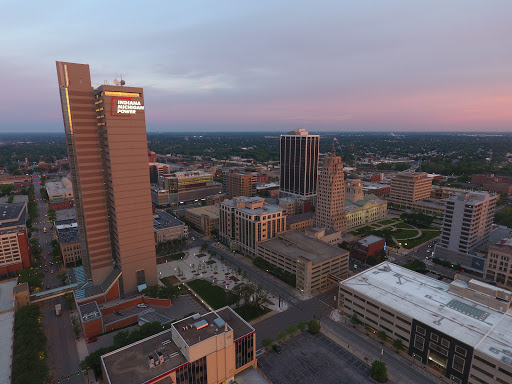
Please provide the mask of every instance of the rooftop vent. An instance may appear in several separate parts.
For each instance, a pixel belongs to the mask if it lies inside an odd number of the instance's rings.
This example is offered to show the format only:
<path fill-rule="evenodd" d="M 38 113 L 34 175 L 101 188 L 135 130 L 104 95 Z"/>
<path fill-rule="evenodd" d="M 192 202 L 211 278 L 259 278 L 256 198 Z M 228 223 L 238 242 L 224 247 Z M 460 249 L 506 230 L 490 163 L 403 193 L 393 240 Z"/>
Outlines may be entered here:
<path fill-rule="evenodd" d="M 195 326 L 196 330 L 199 330 L 207 326 L 208 326 L 208 322 L 205 320 L 201 320 L 199 321 L 195 323 L 194 324 L 194 328 Z"/>
<path fill-rule="evenodd" d="M 192 317 L 195 321 L 196 320 L 200 319 L 201 315 L 198 313 L 194 313 L 196 314 L 192 315 Z"/>
<path fill-rule="evenodd" d="M 213 321 L 213 323 L 217 326 L 215 327 L 219 328 L 223 327 L 225 323 L 223 319 L 221 318 L 215 318 Z"/>

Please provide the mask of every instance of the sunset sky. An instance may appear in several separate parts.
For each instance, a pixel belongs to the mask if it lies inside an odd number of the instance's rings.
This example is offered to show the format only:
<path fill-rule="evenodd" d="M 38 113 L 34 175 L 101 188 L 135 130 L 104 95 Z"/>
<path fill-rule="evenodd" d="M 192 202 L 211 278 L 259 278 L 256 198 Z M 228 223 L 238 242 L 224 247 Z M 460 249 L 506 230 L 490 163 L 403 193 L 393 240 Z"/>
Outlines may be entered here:
<path fill-rule="evenodd" d="M 144 87 L 148 131 L 263 131 L 281 132 L 300 127 L 315 131 L 512 131 L 512 0 L 364 1 L 261 1 L 33 1 L 0 1 L 0 67 L 2 90 L 0 94 L 0 132 L 63 132 L 55 60 L 90 64 L 94 86 L 98 86 L 121 75 L 128 85 Z"/>

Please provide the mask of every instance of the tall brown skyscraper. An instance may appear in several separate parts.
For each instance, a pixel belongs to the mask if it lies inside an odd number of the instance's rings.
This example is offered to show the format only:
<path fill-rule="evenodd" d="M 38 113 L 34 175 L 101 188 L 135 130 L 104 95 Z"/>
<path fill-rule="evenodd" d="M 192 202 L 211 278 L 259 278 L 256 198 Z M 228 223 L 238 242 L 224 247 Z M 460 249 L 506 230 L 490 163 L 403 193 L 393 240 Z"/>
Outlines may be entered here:
<path fill-rule="evenodd" d="M 346 220 L 344 212 L 345 189 L 345 185 L 343 168 L 343 164 L 340 156 L 335 155 L 334 145 L 332 154 L 328 154 L 324 159 L 318 183 L 317 194 L 317 202 L 314 220 L 314 225 L 336 230 L 346 231 Z"/>
<path fill-rule="evenodd" d="M 92 88 L 88 64 L 57 62 L 58 78 L 69 159 L 82 247 L 82 255 L 85 277 L 96 286 L 100 286 L 117 266 L 121 271 L 121 291 L 125 293 L 135 292 L 140 284 L 153 285 L 157 283 L 157 277 L 148 163 L 143 88 L 103 85 L 96 89 Z"/>

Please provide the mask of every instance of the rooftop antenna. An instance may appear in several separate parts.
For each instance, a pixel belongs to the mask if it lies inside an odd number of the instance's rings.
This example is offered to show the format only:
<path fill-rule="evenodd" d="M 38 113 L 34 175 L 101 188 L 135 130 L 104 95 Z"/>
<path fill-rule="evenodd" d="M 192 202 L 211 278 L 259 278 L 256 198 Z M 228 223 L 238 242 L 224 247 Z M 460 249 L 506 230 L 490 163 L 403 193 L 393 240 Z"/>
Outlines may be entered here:
<path fill-rule="evenodd" d="M 125 85 L 125 81 L 122 78 L 122 73 L 120 76 L 121 81 L 117 79 L 117 75 L 116 73 L 116 77 L 113 81 L 113 82 L 116 86 L 118 85 L 123 86 Z"/>
<path fill-rule="evenodd" d="M 337 138 L 335 137 L 334 136 L 332 147 L 332 153 L 334 157 L 336 155 L 335 150 L 335 142 L 337 142 Z"/>

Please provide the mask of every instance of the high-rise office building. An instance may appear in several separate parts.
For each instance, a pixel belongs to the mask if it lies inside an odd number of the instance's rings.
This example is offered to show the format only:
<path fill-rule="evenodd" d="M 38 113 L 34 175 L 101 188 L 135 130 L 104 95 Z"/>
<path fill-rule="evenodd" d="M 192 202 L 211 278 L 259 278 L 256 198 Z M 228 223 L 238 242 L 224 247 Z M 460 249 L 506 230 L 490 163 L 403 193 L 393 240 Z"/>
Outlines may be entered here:
<path fill-rule="evenodd" d="M 316 210 L 314 220 L 314 225 L 317 226 L 344 232 L 346 231 L 346 221 L 344 212 L 345 190 L 345 184 L 343 168 L 343 164 L 340 156 L 336 156 L 335 151 L 333 146 L 333 152 L 325 157 L 321 171 L 318 184 Z"/>
<path fill-rule="evenodd" d="M 310 135 L 304 129 L 294 130 L 285 135 L 281 135 L 280 142 L 280 194 L 282 197 L 291 196 L 302 196 L 315 200 L 317 189 L 317 180 L 319 157 L 319 135 Z"/>
<path fill-rule="evenodd" d="M 435 256 L 461 265 L 477 272 L 483 273 L 485 265 L 485 256 L 479 256 L 476 254 L 489 240 L 496 205 L 497 197 L 486 192 L 468 192 L 451 198 L 446 200 L 443 225 L 442 229 L 440 242 L 436 245 L 435 252 Z"/>
<path fill-rule="evenodd" d="M 136 291 L 138 286 L 157 284 L 157 277 L 148 164 L 143 89 L 123 86 L 103 85 L 95 89 L 91 85 L 89 66 L 84 64 L 57 62 L 57 70 L 64 122 L 82 249 L 82 256 L 85 279 L 91 281 L 94 286 L 104 287 L 113 270 L 121 270 L 121 292 L 128 293 Z"/>

